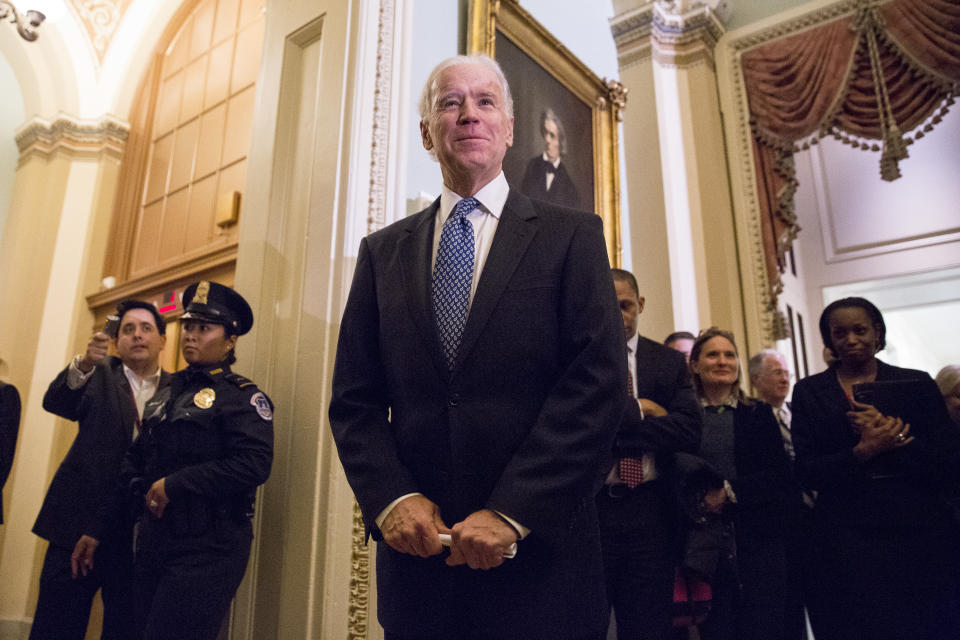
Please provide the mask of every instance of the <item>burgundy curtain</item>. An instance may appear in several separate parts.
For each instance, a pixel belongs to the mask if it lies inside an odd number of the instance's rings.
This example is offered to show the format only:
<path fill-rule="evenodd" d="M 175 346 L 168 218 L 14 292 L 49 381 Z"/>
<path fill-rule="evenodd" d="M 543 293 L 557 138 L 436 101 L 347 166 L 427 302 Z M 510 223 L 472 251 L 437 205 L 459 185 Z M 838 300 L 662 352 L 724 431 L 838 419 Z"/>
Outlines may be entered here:
<path fill-rule="evenodd" d="M 784 256 L 798 231 L 794 209 L 796 185 L 793 152 L 828 134 L 856 147 L 881 152 L 881 175 L 888 180 L 899 176 L 898 162 L 907 157 L 906 146 L 912 141 L 901 134 L 913 131 L 914 139 L 929 133 L 942 117 L 960 87 L 960 0 L 893 0 L 878 7 L 865 0 L 861 9 L 846 17 L 746 51 L 741 60 L 748 99 L 768 278 L 774 301 L 782 288 L 780 277 L 785 265 Z"/>

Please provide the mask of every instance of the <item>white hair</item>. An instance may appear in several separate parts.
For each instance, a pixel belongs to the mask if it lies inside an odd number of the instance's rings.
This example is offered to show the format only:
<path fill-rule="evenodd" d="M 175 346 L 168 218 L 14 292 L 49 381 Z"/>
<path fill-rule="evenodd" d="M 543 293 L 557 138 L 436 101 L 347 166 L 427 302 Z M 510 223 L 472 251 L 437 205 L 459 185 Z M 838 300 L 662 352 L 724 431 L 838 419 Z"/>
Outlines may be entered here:
<path fill-rule="evenodd" d="M 767 356 L 773 356 L 785 359 L 781 353 L 773 349 L 765 349 L 752 356 L 748 362 L 748 374 L 751 382 L 762 374 L 764 362 Z"/>
<path fill-rule="evenodd" d="M 459 55 L 448 58 L 438 64 L 431 72 L 423 88 L 419 103 L 419 113 L 422 123 L 427 124 L 430 116 L 435 112 L 439 77 L 442 72 L 449 67 L 466 64 L 481 65 L 493 72 L 501 85 L 504 98 L 503 110 L 509 118 L 513 118 L 513 101 L 507 80 L 499 64 L 494 60 L 485 54 L 474 54 L 470 55 Z"/>
<path fill-rule="evenodd" d="M 936 382 L 942 395 L 945 397 L 952 393 L 953 391 L 960 382 L 960 365 L 947 365 L 940 370 L 936 376 Z"/>

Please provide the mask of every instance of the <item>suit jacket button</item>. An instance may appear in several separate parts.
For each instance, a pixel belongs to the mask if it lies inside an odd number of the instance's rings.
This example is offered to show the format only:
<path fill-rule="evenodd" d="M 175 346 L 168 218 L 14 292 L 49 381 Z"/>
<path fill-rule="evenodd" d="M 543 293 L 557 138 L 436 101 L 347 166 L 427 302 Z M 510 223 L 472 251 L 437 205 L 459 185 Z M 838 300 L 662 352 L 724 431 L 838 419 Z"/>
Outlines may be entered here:
<path fill-rule="evenodd" d="M 457 406 L 459 398 L 459 394 L 452 394 L 448 399 L 448 405 L 452 407 Z"/>

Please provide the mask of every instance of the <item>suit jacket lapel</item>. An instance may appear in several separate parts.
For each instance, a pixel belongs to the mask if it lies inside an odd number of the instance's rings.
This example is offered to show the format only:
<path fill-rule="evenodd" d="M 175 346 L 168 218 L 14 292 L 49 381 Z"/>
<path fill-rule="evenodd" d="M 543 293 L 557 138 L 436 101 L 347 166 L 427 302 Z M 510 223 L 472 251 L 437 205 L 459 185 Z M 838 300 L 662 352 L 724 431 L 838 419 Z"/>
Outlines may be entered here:
<path fill-rule="evenodd" d="M 132 442 L 133 438 L 133 428 L 137 418 L 137 411 L 131 388 L 124 372 L 122 363 L 118 362 L 113 371 L 113 382 L 115 386 L 119 404 L 121 423 L 121 430 L 128 441 Z"/>
<path fill-rule="evenodd" d="M 512 275 L 536 232 L 536 214 L 529 200 L 511 188 L 486 260 L 469 313 L 460 345 L 455 366 L 455 371 L 476 343 L 486 323 L 504 291 Z"/>
<path fill-rule="evenodd" d="M 437 210 L 441 201 L 438 197 L 428 208 L 417 214 L 418 218 L 406 229 L 407 235 L 399 240 L 398 251 L 403 291 L 411 316 L 421 335 L 422 340 L 427 344 L 435 364 L 440 371 L 446 372 L 447 368 L 441 350 L 434 320 L 431 295 L 431 275 L 434 228 Z"/>

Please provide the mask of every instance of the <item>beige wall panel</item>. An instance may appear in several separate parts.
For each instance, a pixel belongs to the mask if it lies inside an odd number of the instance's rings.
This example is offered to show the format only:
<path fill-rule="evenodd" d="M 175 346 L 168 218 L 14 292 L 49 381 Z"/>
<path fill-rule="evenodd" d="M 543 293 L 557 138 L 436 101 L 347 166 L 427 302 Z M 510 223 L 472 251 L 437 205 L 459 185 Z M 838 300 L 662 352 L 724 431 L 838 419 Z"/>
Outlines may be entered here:
<path fill-rule="evenodd" d="M 217 197 L 218 176 L 214 174 L 193 184 L 186 224 L 186 233 L 184 251 L 189 254 L 203 248 L 211 242 L 214 225 L 214 215 Z"/>
<path fill-rule="evenodd" d="M 42 231 L 56 229 L 59 223 L 60 208 L 56 205 L 62 200 L 68 165 L 62 162 L 51 162 L 39 156 L 33 156 L 22 162 L 16 173 L 8 215 L 0 247 L 0 288 L 6 300 L 16 300 L 16 304 L 0 304 L 0 334 L 3 338 L 1 357 L 7 362 L 6 380 L 17 385 L 23 403 L 29 395 L 29 371 L 33 361 L 38 339 L 39 323 L 25 319 L 36 319 L 40 315 L 50 273 L 51 256 L 56 238 L 56 233 Z"/>
<path fill-rule="evenodd" d="M 176 126 L 183 88 L 184 73 L 178 73 L 167 78 L 161 85 L 159 102 L 157 106 L 155 125 L 152 135 L 155 138 L 170 131 Z"/>
<path fill-rule="evenodd" d="M 182 255 L 184 246 L 184 241 L 190 193 L 190 188 L 185 188 L 168 196 L 163 217 L 163 221 L 158 240 L 158 264 L 166 264 L 171 262 Z"/>
<path fill-rule="evenodd" d="M 210 46 L 216 8 L 216 0 L 205 0 L 197 10 L 194 16 L 194 22 L 189 53 L 190 60 L 194 60 L 206 51 Z"/>
<path fill-rule="evenodd" d="M 361 74 L 357 67 L 368 42 L 375 54 L 377 14 L 375 3 L 337 0 L 293 0 L 269 3 L 254 136 L 250 151 L 250 177 L 241 215 L 237 283 L 257 313 L 257 323 L 242 350 L 237 368 L 266 388 L 276 403 L 274 472 L 264 488 L 259 508 L 257 548 L 236 603 L 251 603 L 235 613 L 232 638 L 320 639 L 378 637 L 373 615 L 352 628 L 370 627 L 370 635 L 352 635 L 350 586 L 352 498 L 339 467 L 326 420 L 331 365 L 341 305 L 352 262 L 343 254 L 355 251 L 355 241 L 345 250 L 344 233 L 354 217 L 362 226 L 367 210 L 348 205 L 347 192 L 354 191 L 359 202 L 367 202 L 369 185 L 353 168 L 370 166 L 370 147 L 356 140 L 356 113 L 372 114 L 372 105 L 357 104 L 357 93 L 374 81 L 376 55 Z M 373 26 L 369 41 L 358 42 L 364 15 Z"/>
<path fill-rule="evenodd" d="M 182 122 L 198 115 L 202 110 L 204 98 L 208 57 L 202 56 L 189 64 L 184 71 L 183 97 L 182 98 L 179 119 Z"/>
<path fill-rule="evenodd" d="M 255 99 L 255 88 L 251 87 L 230 98 L 228 103 L 226 131 L 222 159 L 222 164 L 227 165 L 246 156 L 249 148 L 252 130 L 252 122 Z"/>
<path fill-rule="evenodd" d="M 168 77 L 179 70 L 189 62 L 190 47 L 191 41 L 193 20 L 189 19 L 169 49 L 164 64 L 164 76 Z"/>
<path fill-rule="evenodd" d="M 239 23 L 241 27 L 251 23 L 262 15 L 264 6 L 264 0 L 241 0 Z"/>
<path fill-rule="evenodd" d="M 207 109 L 223 101 L 227 98 L 229 90 L 229 84 L 234 46 L 234 37 L 216 46 L 211 52 L 209 59 L 209 72 L 207 76 L 204 103 Z"/>
<path fill-rule="evenodd" d="M 143 208 L 137 232 L 137 239 L 135 243 L 132 258 L 131 275 L 136 276 L 156 264 L 157 257 L 159 236 L 163 214 L 164 200 L 162 199 L 153 204 Z"/>
<path fill-rule="evenodd" d="M 258 20 L 246 27 L 238 34 L 236 42 L 236 54 L 234 58 L 231 86 L 231 93 L 235 93 L 256 81 L 259 68 L 260 52 L 262 47 L 263 31 L 263 22 Z"/>
<path fill-rule="evenodd" d="M 178 129 L 176 134 L 170 172 L 170 178 L 168 190 L 172 192 L 187 185 L 192 177 L 194 168 L 194 160 L 197 150 L 197 145 L 200 129 L 200 119 L 195 119 Z"/>
<path fill-rule="evenodd" d="M 224 136 L 224 126 L 226 118 L 226 104 L 221 104 L 207 112 L 200 119 L 200 133 L 194 175 L 194 179 L 206 176 L 219 168 Z"/>
<path fill-rule="evenodd" d="M 232 34 L 236 29 L 239 5 L 239 0 L 219 0 L 217 6 L 216 17 L 214 27 L 213 42 L 218 43 L 224 38 Z"/>
<path fill-rule="evenodd" d="M 220 173 L 219 185 L 217 191 L 218 196 L 222 194 L 237 191 L 241 193 L 241 209 L 240 218 L 243 219 L 246 206 L 243 195 L 246 189 L 247 171 L 247 161 L 243 160 L 223 169 Z M 238 226 L 234 225 L 225 229 L 214 239 L 213 244 L 219 245 L 225 242 L 231 242 L 236 241 Z"/>
<path fill-rule="evenodd" d="M 143 201 L 148 204 L 160 197 L 166 192 L 171 158 L 173 151 L 174 134 L 172 133 L 157 141 L 154 148 L 154 152 L 148 172 L 146 190 Z"/>

